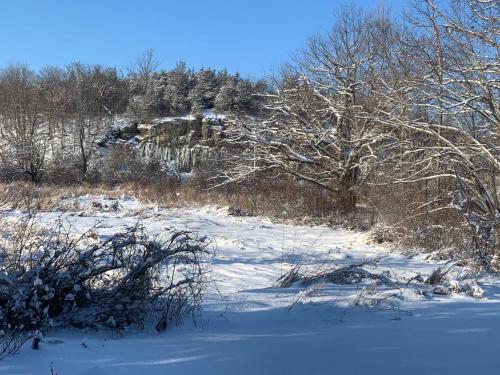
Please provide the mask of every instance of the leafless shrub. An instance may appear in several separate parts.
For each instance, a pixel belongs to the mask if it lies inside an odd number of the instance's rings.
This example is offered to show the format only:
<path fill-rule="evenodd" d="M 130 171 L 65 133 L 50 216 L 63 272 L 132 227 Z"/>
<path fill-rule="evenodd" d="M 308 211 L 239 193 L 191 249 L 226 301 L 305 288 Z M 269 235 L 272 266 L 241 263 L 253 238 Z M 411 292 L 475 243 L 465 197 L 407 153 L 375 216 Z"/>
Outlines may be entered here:
<path fill-rule="evenodd" d="M 80 158 L 72 154 L 68 154 L 58 153 L 47 163 L 46 174 L 44 182 L 62 185 L 81 183 L 83 179 L 81 172 L 81 163 Z"/>
<path fill-rule="evenodd" d="M 304 285 L 308 285 L 324 281 L 340 285 L 347 285 L 358 284 L 365 280 L 376 280 L 386 285 L 392 285 L 395 283 L 386 276 L 372 273 L 362 268 L 362 265 L 348 265 L 350 266 L 341 267 L 337 269 L 311 276 L 304 280 Z"/>
<path fill-rule="evenodd" d="M 447 263 L 437 268 L 436 268 L 426 280 L 426 284 L 433 286 L 435 286 L 443 283 L 446 279 L 448 274 L 452 271 L 455 266 L 453 263 Z"/>
<path fill-rule="evenodd" d="M 298 282 L 303 280 L 304 279 L 304 275 L 302 274 L 301 267 L 300 265 L 296 265 L 287 272 L 280 277 L 275 284 L 276 286 L 281 288 L 285 288 L 289 287 Z"/>
<path fill-rule="evenodd" d="M 100 328 L 105 327 L 122 331 L 128 327 L 143 325 L 151 316 L 158 319 L 153 323 L 158 330 L 162 330 L 173 324 L 179 323 L 187 313 L 195 312 L 199 307 L 203 292 L 206 258 L 209 254 L 209 243 L 199 239 L 187 232 L 176 232 L 167 239 L 150 239 L 141 227 L 134 227 L 122 233 L 118 233 L 105 240 L 92 244 L 86 234 L 75 237 L 59 223 L 49 229 L 37 228 L 35 215 L 30 215 L 19 224 L 15 224 L 9 228 L 5 225 L 0 252 L 0 328 L 3 335 L 0 339 L 0 358 L 16 351 L 22 343 L 36 332 L 49 327 L 64 326 Z"/>
<path fill-rule="evenodd" d="M 358 284 L 366 280 L 376 280 L 388 286 L 395 285 L 393 281 L 384 275 L 374 274 L 362 268 L 366 263 L 362 264 L 355 264 L 328 270 L 312 271 L 308 272 L 299 265 L 295 266 L 279 278 L 276 285 L 280 287 L 288 287 L 298 282 L 299 282 L 304 286 L 308 286 L 319 283 L 324 282 L 340 285 L 349 285 Z"/>
<path fill-rule="evenodd" d="M 400 312 L 400 302 L 404 299 L 402 291 L 400 288 L 389 290 L 379 290 L 380 281 L 373 281 L 368 285 L 363 287 L 357 294 L 354 299 L 353 303 L 355 306 L 376 307 L 384 309 L 389 309 L 396 312 Z"/>

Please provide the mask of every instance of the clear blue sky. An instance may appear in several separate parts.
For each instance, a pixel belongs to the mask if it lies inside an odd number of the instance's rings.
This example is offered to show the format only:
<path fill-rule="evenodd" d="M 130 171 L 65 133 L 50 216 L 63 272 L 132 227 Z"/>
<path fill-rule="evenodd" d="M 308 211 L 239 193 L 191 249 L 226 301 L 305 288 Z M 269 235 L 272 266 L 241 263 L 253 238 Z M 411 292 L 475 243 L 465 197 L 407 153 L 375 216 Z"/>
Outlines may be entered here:
<path fill-rule="evenodd" d="M 240 71 L 244 76 L 257 77 L 271 72 L 273 67 L 284 61 L 302 46 L 308 36 L 326 31 L 333 21 L 334 10 L 344 4 L 353 3 L 363 7 L 374 8 L 379 3 L 375 0 L 207 0 L 0 0 L 0 68 L 11 62 L 24 62 L 36 69 L 49 64 L 64 65 L 74 61 L 115 66 L 123 68 L 133 61 L 144 49 L 153 48 L 163 68 L 173 67 L 176 61 L 183 60 L 191 67 L 227 68 L 231 72 Z M 397 14 L 408 0 L 383 0 L 384 4 Z"/>

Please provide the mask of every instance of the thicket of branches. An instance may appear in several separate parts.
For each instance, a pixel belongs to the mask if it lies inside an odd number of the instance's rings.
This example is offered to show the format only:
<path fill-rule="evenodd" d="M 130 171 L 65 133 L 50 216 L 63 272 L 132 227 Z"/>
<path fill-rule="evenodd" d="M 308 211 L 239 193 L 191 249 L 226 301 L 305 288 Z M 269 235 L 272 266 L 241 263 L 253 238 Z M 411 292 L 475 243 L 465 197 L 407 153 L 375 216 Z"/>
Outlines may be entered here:
<path fill-rule="evenodd" d="M 91 232 L 76 236 L 60 222 L 48 229 L 37 227 L 37 216 L 31 214 L 14 226 L 2 221 L 0 251 L 0 359 L 16 351 L 28 339 L 41 332 L 56 327 L 100 328 L 104 327 L 121 331 L 130 327 L 139 327 L 151 322 L 159 332 L 179 322 L 189 313 L 197 312 L 204 290 L 205 262 L 210 252 L 208 241 L 202 240 L 187 232 L 177 232 L 164 239 L 150 239 L 139 226 L 101 241 L 92 240 Z"/>

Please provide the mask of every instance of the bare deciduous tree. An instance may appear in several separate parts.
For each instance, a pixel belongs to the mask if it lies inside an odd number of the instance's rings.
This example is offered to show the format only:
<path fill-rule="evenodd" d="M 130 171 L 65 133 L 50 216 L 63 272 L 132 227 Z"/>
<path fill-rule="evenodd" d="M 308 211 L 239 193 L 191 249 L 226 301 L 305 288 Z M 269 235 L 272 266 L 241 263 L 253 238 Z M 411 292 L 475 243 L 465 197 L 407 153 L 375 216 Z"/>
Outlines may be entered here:
<path fill-rule="evenodd" d="M 239 142 L 248 148 L 245 155 L 235 160 L 234 167 L 226 172 L 227 180 L 234 181 L 260 170 L 274 170 L 317 185 L 334 193 L 337 198 L 339 208 L 348 211 L 356 206 L 356 191 L 369 175 L 371 160 L 376 158 L 376 147 L 392 134 L 380 131 L 377 121 L 380 104 L 373 92 L 373 81 L 378 56 L 376 51 L 379 46 L 371 36 L 374 27 L 388 26 L 383 22 L 385 14 L 368 15 L 354 8 L 346 8 L 338 14 L 336 24 L 327 36 L 312 38 L 303 54 L 294 63 L 284 67 L 280 77 L 274 80 L 274 91 L 266 95 L 266 108 L 270 115 L 265 121 L 246 120 L 243 134 L 237 125 L 232 142 Z"/>
<path fill-rule="evenodd" d="M 446 185 L 446 189 L 439 189 L 420 205 L 421 214 L 443 210 L 457 210 L 470 226 L 474 246 L 483 251 L 482 256 L 489 256 L 500 251 L 500 192 L 498 187 L 500 174 L 500 92 L 499 3 L 492 1 L 474 0 L 470 1 L 460 0 L 453 1 L 448 11 L 441 10 L 433 0 L 425 0 L 412 16 L 413 23 L 417 28 L 414 42 L 413 55 L 421 68 L 404 89 L 406 93 L 404 98 L 392 96 L 387 107 L 393 110 L 386 116 L 395 128 L 405 129 L 403 161 L 398 167 L 402 173 L 396 180 L 401 183 L 418 183 L 436 181 Z M 398 110 L 404 107 L 412 109 L 405 112 Z"/>
<path fill-rule="evenodd" d="M 48 133 L 45 125 L 47 120 L 42 111 L 41 89 L 36 75 L 26 65 L 18 64 L 9 66 L 0 72 L 0 161 L 5 165 L 12 168 L 14 172 L 28 175 L 32 182 L 39 182 L 45 166 L 47 149 Z"/>

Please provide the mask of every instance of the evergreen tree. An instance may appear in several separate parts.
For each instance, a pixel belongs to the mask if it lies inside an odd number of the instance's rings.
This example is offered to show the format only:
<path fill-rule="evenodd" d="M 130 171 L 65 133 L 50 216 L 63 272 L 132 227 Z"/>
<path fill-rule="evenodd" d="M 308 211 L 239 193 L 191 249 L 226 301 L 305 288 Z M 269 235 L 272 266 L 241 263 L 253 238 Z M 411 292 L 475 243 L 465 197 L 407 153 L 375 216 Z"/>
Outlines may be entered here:
<path fill-rule="evenodd" d="M 186 64 L 183 62 L 179 62 L 174 69 L 167 74 L 167 80 L 163 98 L 165 101 L 168 113 L 172 115 L 184 114 L 190 110 L 189 92 L 190 84 L 189 74 L 186 68 Z"/>
<path fill-rule="evenodd" d="M 213 108 L 214 104 L 219 88 L 217 77 L 213 69 L 202 69 L 198 72 L 197 77 L 196 84 L 193 88 L 190 95 L 193 106 L 196 103 L 197 106 L 204 108 Z"/>
<path fill-rule="evenodd" d="M 234 79 L 228 79 L 220 89 L 215 99 L 215 108 L 220 111 L 232 111 L 235 107 L 237 103 L 238 93 L 237 86 Z"/>

